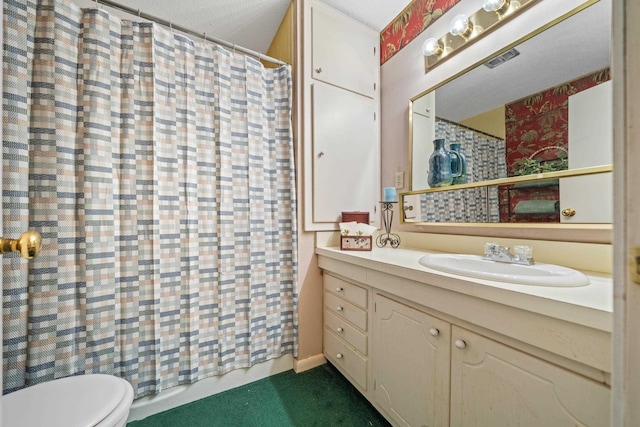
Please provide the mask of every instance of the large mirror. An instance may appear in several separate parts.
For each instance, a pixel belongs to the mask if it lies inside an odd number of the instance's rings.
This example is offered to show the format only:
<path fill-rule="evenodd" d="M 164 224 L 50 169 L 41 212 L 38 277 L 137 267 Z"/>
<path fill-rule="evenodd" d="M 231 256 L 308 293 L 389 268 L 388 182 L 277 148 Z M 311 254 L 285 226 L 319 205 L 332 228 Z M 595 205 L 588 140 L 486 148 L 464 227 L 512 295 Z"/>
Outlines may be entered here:
<path fill-rule="evenodd" d="M 407 223 L 469 222 L 474 223 L 610 223 L 612 219 L 612 86 L 610 75 L 611 0 L 589 1 L 569 16 L 507 48 L 468 71 L 412 99 L 410 111 L 411 146 L 410 150 L 410 192 L 402 194 L 402 220 Z"/>

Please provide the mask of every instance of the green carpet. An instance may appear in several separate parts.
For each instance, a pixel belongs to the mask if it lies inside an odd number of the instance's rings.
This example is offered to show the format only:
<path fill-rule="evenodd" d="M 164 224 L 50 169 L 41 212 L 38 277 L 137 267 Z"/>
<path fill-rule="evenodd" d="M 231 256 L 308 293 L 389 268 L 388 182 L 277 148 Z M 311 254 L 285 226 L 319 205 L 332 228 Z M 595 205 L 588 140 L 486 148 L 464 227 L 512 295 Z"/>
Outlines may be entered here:
<path fill-rule="evenodd" d="M 157 414 L 142 420 L 129 423 L 126 427 L 198 427 L 202 426 L 239 427 L 258 426 L 262 427 L 309 426 L 361 426 L 368 427 L 390 425 L 347 380 L 331 364 L 327 364 L 296 375 L 293 370 L 282 373 Z"/>

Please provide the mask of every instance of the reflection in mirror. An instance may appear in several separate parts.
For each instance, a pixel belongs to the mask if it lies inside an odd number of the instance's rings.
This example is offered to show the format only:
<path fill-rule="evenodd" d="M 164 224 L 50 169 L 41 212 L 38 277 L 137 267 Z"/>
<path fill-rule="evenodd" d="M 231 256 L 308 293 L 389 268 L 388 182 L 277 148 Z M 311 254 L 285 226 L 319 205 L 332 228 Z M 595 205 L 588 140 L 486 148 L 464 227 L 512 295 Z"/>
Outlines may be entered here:
<path fill-rule="evenodd" d="M 460 144 L 459 150 L 466 160 L 466 177 L 458 184 L 612 164 L 612 95 L 609 68 L 611 0 L 588 1 L 589 6 L 519 44 L 514 46 L 443 85 L 413 100 L 411 111 L 411 188 L 413 192 L 436 187 L 429 159 L 434 151 L 433 140 L 445 139 L 445 150 L 451 150 L 451 144 Z M 610 216 L 598 215 L 562 217 L 563 199 L 571 193 L 580 193 L 598 201 L 591 208 L 611 205 L 610 174 L 598 174 L 587 178 L 563 179 L 536 185 L 524 184 L 462 189 L 411 196 L 416 199 L 411 204 L 427 210 L 444 209 L 441 213 L 426 213 L 416 207 L 413 219 L 406 215 L 409 222 L 610 222 Z M 481 211 L 473 207 L 467 212 L 460 212 L 461 199 L 485 197 L 478 205 L 494 204 Z M 452 173 L 458 167 L 452 155 Z"/>
<path fill-rule="evenodd" d="M 468 222 L 477 223 L 500 223 L 500 212 L 498 206 L 498 198 L 499 194 L 497 186 L 483 186 L 479 187 L 409 195 L 404 197 L 403 201 L 404 215 L 405 222 L 453 222 L 464 223 Z"/>
<path fill-rule="evenodd" d="M 509 184 L 475 186 L 470 188 L 446 189 L 442 191 L 426 191 L 402 195 L 403 219 L 405 223 L 528 223 L 559 222 L 569 224 L 611 223 L 613 214 L 611 201 L 602 203 L 612 188 L 612 175 L 610 166 L 592 168 L 593 174 L 534 180 Z"/>

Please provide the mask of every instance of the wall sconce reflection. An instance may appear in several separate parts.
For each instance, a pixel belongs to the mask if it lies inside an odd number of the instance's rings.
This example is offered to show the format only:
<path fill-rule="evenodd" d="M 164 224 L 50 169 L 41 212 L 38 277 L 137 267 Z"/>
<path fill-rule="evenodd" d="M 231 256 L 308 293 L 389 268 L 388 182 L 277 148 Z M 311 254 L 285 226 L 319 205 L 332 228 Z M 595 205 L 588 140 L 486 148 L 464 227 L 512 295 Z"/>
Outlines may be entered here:
<path fill-rule="evenodd" d="M 484 0 L 480 9 L 471 15 L 458 14 L 452 19 L 449 32 L 439 39 L 429 38 L 423 43 L 423 53 L 425 57 L 425 72 L 431 69 L 485 34 L 497 28 L 504 22 L 520 13 L 538 0 Z"/>

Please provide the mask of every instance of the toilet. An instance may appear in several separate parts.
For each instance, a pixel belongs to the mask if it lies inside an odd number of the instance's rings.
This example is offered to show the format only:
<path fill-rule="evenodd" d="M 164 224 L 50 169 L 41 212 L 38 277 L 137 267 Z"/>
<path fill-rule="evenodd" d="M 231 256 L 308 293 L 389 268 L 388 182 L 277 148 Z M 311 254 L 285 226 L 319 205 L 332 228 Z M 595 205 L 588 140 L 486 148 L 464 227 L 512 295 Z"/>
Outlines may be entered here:
<path fill-rule="evenodd" d="M 133 399 L 133 387 L 125 380 L 114 376 L 99 374 L 86 374 L 58 379 L 28 387 L 5 395 L 0 399 L 2 411 L 2 427 L 117 427 L 125 426 Z"/>

